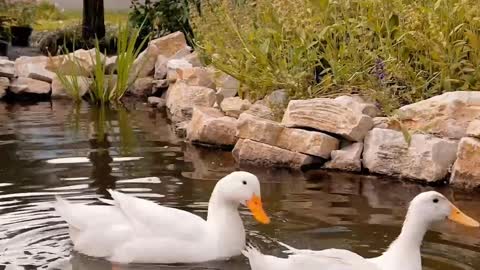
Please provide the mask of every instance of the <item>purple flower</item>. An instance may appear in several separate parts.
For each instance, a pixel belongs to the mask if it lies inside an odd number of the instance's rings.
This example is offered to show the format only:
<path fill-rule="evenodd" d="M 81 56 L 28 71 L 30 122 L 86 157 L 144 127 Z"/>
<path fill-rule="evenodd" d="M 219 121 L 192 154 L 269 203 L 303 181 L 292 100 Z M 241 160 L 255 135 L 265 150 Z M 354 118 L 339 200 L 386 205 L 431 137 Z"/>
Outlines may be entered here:
<path fill-rule="evenodd" d="M 385 66 L 385 65 L 382 59 L 378 58 L 375 61 L 375 63 L 374 72 L 378 80 L 382 82 L 383 83 L 386 77 Z"/>

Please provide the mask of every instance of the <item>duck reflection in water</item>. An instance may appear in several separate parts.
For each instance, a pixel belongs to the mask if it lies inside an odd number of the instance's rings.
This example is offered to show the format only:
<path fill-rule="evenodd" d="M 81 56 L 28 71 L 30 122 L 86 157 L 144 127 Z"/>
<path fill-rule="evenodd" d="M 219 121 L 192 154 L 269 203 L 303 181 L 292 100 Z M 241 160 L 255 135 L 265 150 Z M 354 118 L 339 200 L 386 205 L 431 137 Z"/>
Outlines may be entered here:
<path fill-rule="evenodd" d="M 108 134 L 103 134 L 103 139 L 99 139 L 95 138 L 89 140 L 90 146 L 92 150 L 89 154 L 89 158 L 93 166 L 91 173 L 91 179 L 94 181 L 89 185 L 92 187 L 97 187 L 97 193 L 102 194 L 108 194 L 107 189 L 114 189 L 117 178 L 111 174 L 112 172 L 112 168 L 111 164 L 113 160 L 109 153 L 110 143 L 108 140 Z"/>

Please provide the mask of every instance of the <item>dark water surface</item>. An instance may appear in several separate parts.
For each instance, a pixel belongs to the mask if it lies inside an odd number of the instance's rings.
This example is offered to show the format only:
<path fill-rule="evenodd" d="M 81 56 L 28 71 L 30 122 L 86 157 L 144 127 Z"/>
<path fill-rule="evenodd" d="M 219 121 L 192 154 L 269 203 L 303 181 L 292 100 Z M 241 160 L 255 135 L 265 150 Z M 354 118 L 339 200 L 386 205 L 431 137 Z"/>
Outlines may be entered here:
<path fill-rule="evenodd" d="M 93 110 L 84 105 L 78 107 L 66 102 L 54 102 L 27 106 L 0 104 L 0 269 L 9 264 L 8 269 L 112 269 L 112 265 L 105 261 L 86 257 L 72 252 L 66 225 L 49 206 L 55 195 L 61 195 L 76 202 L 93 203 L 97 197 L 106 195 L 106 189 L 112 188 L 169 206 L 181 208 L 205 217 L 208 199 L 217 179 L 237 169 L 230 153 L 207 150 L 183 144 L 175 135 L 162 114 L 152 112 L 141 105 L 131 105 L 128 110 L 112 111 Z M 273 222 L 269 225 L 258 225 L 244 208 L 242 212 L 249 240 L 260 246 L 265 253 L 280 255 L 282 251 L 272 240 L 279 240 L 300 248 L 319 249 L 333 247 L 350 249 L 364 256 L 378 256 L 398 234 L 408 202 L 417 194 L 430 188 L 414 184 L 349 174 L 318 172 L 303 174 L 277 170 L 249 169 L 261 178 L 264 204 Z M 437 226 L 427 234 L 423 250 L 425 270 L 467 270 L 480 269 L 480 231 L 450 223 Z M 186 266 L 132 265 L 120 269 L 249 269 L 246 259 L 239 257 L 229 261 Z M 480 220 L 480 195 L 443 188 L 439 190 L 470 215 Z M 117 159 L 121 157 L 131 157 L 127 160 Z M 80 159 L 62 159 L 75 157 Z"/>

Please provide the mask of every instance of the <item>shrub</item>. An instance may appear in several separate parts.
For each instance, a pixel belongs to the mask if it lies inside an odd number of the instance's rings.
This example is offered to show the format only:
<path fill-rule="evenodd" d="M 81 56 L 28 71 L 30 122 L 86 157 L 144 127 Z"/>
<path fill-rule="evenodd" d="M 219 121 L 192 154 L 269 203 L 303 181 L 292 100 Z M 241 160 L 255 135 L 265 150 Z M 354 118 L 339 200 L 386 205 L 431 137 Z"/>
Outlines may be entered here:
<path fill-rule="evenodd" d="M 90 49 L 95 47 L 95 39 L 87 40 L 82 39 L 82 25 L 75 25 L 54 31 L 44 32 L 38 36 L 38 40 L 36 40 L 37 46 L 44 55 L 56 55 L 65 51 L 72 51 L 76 49 Z M 117 28 L 110 26 L 106 28 L 106 36 L 98 42 L 102 51 L 104 51 L 108 54 L 112 54 L 116 53 Z"/>
<path fill-rule="evenodd" d="M 326 0 L 265 0 L 247 1 L 241 5 L 230 0 L 213 0 L 202 7 L 203 16 L 192 17 L 197 46 L 208 58 L 214 66 L 240 80 L 245 94 L 255 99 L 279 88 L 287 89 L 293 98 L 305 98 L 336 95 L 347 92 L 359 92 L 374 98 L 381 104 L 386 113 L 390 113 L 400 105 L 418 101 L 447 91 L 462 90 L 480 90 L 480 6 L 476 0 L 393 0 L 389 1 L 367 0 L 330 1 Z"/>
<path fill-rule="evenodd" d="M 190 4 L 196 5 L 198 12 L 200 9 L 200 0 L 158 0 L 154 1 L 150 0 L 146 0 L 142 2 L 138 0 L 132 0 L 130 16 L 130 20 L 133 25 L 141 29 L 140 36 L 141 38 L 149 36 L 152 38 L 156 38 L 178 31 L 182 31 L 188 37 L 193 37 L 193 31 L 190 24 L 189 18 L 190 8 Z"/>
<path fill-rule="evenodd" d="M 66 18 L 65 14 L 52 2 L 48 0 L 42 0 L 37 4 L 36 11 L 36 20 L 62 20 Z"/>

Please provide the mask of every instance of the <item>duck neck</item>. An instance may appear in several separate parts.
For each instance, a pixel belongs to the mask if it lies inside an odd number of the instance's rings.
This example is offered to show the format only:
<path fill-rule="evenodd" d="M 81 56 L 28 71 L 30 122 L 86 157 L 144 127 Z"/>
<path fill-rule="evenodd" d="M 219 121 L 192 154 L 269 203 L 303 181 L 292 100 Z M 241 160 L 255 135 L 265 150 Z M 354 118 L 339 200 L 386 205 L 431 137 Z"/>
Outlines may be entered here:
<path fill-rule="evenodd" d="M 422 215 L 415 215 L 409 212 L 407 215 L 400 234 L 397 239 L 393 242 L 383 256 L 388 258 L 390 261 L 394 261 L 401 265 L 407 262 L 414 263 L 415 261 L 414 265 L 419 265 L 421 268 L 421 259 L 420 248 L 424 237 L 427 231 L 430 224 L 426 220 L 422 218 Z"/>
<path fill-rule="evenodd" d="M 238 211 L 239 204 L 230 201 L 226 199 L 218 192 L 215 189 L 210 199 L 208 206 L 207 224 L 213 238 L 216 239 L 218 250 L 223 256 L 228 257 L 240 255 L 241 251 L 245 246 L 245 233 L 244 226 Z"/>

